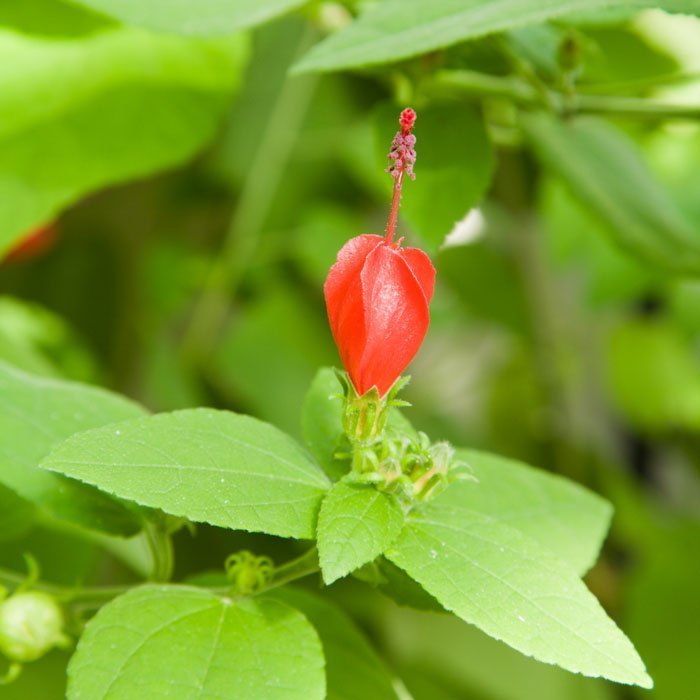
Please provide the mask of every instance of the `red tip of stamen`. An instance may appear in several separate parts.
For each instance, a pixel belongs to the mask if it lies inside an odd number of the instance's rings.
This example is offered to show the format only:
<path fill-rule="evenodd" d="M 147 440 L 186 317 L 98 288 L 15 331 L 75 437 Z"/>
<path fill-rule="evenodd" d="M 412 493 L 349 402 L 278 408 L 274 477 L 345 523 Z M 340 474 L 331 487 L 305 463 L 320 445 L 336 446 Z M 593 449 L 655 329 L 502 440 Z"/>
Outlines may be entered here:
<path fill-rule="evenodd" d="M 401 113 L 399 121 L 400 121 L 401 129 L 403 134 L 406 135 L 410 134 L 415 122 L 416 118 L 416 112 L 411 108 L 405 108 Z"/>

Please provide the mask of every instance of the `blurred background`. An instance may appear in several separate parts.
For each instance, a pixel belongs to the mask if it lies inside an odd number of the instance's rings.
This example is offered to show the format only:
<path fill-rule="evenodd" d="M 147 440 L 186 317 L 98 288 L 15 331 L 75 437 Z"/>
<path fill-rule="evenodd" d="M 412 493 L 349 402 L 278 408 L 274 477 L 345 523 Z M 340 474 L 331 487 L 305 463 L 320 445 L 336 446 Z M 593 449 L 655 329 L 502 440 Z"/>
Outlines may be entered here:
<path fill-rule="evenodd" d="M 218 29 L 185 32 L 94 11 L 99 1 L 5 0 L 0 7 L 0 266 L 0 358 L 30 372 L 101 384 L 129 395 L 156 412 L 205 404 L 253 414 L 300 438 L 300 407 L 317 368 L 339 363 L 326 322 L 322 284 L 340 246 L 351 236 L 384 230 L 392 180 L 383 170 L 399 111 L 409 103 L 418 111 L 416 181 L 406 183 L 399 228 L 407 243 L 429 250 L 439 273 L 429 334 L 410 371 L 408 418 L 433 438 L 507 455 L 578 481 L 611 500 L 616 510 L 608 543 L 586 582 L 637 646 L 657 686 L 650 692 L 574 676 L 526 658 L 453 618 L 402 608 L 356 581 L 341 582 L 330 590 L 366 631 L 416 699 L 539 700 L 694 700 L 700 686 L 700 42 L 699 18 L 629 9 L 574 15 L 351 70 L 293 73 L 289 69 L 329 34 L 343 31 L 369 3 L 275 3 L 279 10 Z M 20 568 L 24 551 L 40 559 L 45 579 L 65 582 L 67 563 L 91 582 L 133 575 L 97 542 L 34 524 L 30 507 L 0 509 L 0 564 Z M 226 554 L 244 545 L 275 554 L 275 538 L 231 533 L 204 526 L 178 535 L 178 578 L 220 566 Z M 63 698 L 65 653 L 56 650 L 0 692 L 1 699 Z"/>

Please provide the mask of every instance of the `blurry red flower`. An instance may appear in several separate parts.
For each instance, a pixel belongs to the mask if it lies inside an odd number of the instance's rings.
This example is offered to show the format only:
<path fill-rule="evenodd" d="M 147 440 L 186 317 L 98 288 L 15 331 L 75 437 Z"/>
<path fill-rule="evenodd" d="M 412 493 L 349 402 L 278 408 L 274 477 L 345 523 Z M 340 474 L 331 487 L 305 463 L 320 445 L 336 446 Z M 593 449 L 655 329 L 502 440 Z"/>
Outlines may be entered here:
<path fill-rule="evenodd" d="M 7 262 L 17 262 L 29 260 L 42 255 L 53 247 L 56 239 L 57 232 L 55 226 L 49 224 L 35 229 L 24 235 L 0 260 Z"/>

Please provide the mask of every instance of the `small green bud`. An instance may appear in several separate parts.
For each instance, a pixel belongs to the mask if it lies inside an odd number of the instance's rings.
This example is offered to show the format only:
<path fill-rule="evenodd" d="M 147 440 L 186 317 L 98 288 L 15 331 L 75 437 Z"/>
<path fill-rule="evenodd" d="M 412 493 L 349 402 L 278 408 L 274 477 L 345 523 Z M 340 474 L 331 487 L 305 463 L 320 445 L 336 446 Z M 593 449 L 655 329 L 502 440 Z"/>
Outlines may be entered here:
<path fill-rule="evenodd" d="M 55 646 L 63 646 L 68 640 L 63 632 L 64 618 L 61 608 L 52 597 L 45 593 L 37 591 L 17 593 L 0 604 L 0 651 L 11 660 L 19 662 L 29 662 L 38 659 Z"/>

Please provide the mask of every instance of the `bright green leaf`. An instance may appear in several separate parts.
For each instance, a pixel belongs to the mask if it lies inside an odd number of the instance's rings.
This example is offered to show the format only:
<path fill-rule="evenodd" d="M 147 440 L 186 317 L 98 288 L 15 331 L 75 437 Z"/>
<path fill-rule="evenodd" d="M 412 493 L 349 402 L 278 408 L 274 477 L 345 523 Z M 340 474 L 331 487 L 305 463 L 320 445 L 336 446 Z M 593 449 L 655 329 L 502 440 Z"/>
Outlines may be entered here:
<path fill-rule="evenodd" d="M 325 367 L 319 370 L 313 380 L 304 401 L 302 415 L 302 428 L 306 444 L 327 473 L 331 478 L 338 479 L 347 473 L 350 465 L 348 460 L 341 460 L 334 457 L 343 444 L 344 436 L 342 429 L 342 387 L 333 369 Z"/>
<path fill-rule="evenodd" d="M 320 564 L 324 580 L 327 585 L 371 561 L 381 554 L 398 536 L 404 521 L 404 513 L 397 499 L 392 495 L 378 490 L 373 486 L 344 480 L 335 484 L 323 500 L 319 516 L 317 534 Z"/>
<path fill-rule="evenodd" d="M 322 700 L 325 696 L 322 649 L 316 632 L 302 614 L 280 601 L 267 598 L 233 601 L 200 589 L 181 586 L 143 586 L 132 590 L 103 607 L 88 624 L 69 666 L 68 700 L 133 700 L 137 698 L 175 698 L 179 700 L 194 700 L 198 698 L 235 698 L 240 700 Z"/>
<path fill-rule="evenodd" d="M 125 23 L 158 31 L 170 32 L 187 35 L 200 35 L 207 36 L 228 34 L 263 23 L 304 4 L 307 0 L 213 0 L 150 0 L 146 2 L 139 0 L 74 0 L 75 2 L 120 20 Z"/>
<path fill-rule="evenodd" d="M 338 608 L 320 597 L 298 589 L 286 587 L 272 593 L 272 597 L 279 599 L 300 610 L 313 625 L 320 637 L 326 661 L 327 689 L 327 700 L 397 700 L 389 671 L 377 654 L 349 617 Z"/>
<path fill-rule="evenodd" d="M 700 237 L 688 222 L 660 183 L 655 180 L 632 142 L 610 124 L 593 118 L 584 118 L 565 122 L 542 113 L 529 115 L 522 120 L 525 132 L 542 162 L 565 182 L 573 194 L 585 204 L 606 224 L 606 231 L 617 244 L 628 252 L 648 262 L 675 272 L 696 273 L 700 271 Z"/>
<path fill-rule="evenodd" d="M 606 9 L 617 6 L 637 8 L 658 7 L 674 11 L 698 12 L 697 4 L 691 0 L 537 0 L 435 0 L 428 2 L 421 0 L 389 0 L 373 6 L 348 27 L 317 45 L 296 66 L 297 71 L 329 71 L 395 61 L 449 46 L 462 41 L 476 39 L 494 33 L 540 23 L 579 11 Z"/>
<path fill-rule="evenodd" d="M 416 123 L 417 149 L 416 181 L 405 181 L 401 211 L 424 242 L 436 249 L 459 221 L 480 201 L 489 185 L 494 166 L 493 152 L 483 121 L 477 112 L 460 105 L 442 105 L 421 109 Z M 398 129 L 398 111 L 393 104 L 379 111 L 376 126 L 377 151 L 382 167 L 386 167 L 387 155 L 392 137 Z M 391 188 L 392 180 L 387 174 L 387 189 Z"/>
<path fill-rule="evenodd" d="M 273 426 L 248 416 L 207 409 L 191 409 L 151 416 L 77 435 L 58 446 L 41 465 L 97 486 L 103 490 L 174 515 L 233 529 L 241 529 L 297 538 L 312 538 L 315 532 L 316 514 L 329 483 L 323 473 L 294 440 Z"/>
<path fill-rule="evenodd" d="M 440 497 L 439 504 L 458 509 L 462 508 L 483 514 L 522 532 L 571 565 L 574 570 L 581 574 L 585 573 L 595 561 L 609 526 L 612 508 L 608 502 L 574 482 L 496 455 L 464 449 L 457 452 L 457 457 L 468 464 L 479 483 L 458 482 L 450 486 Z"/>
<path fill-rule="evenodd" d="M 86 36 L 50 37 L 24 35 L 0 28 L 0 183 L 0 199 L 5 203 L 0 212 L 0 253 L 32 227 L 43 223 L 88 192 L 183 162 L 201 148 L 214 133 L 239 78 L 247 45 L 243 37 L 207 41 L 157 36 L 138 30 L 109 27 Z"/>
<path fill-rule="evenodd" d="M 650 687 L 652 682 L 632 644 L 608 617 L 596 599 L 569 567 L 536 542 L 516 530 L 481 514 L 435 501 L 416 512 L 386 556 L 406 571 L 440 601 L 445 608 L 523 653 L 544 662 L 558 665 L 568 670 L 595 677 L 601 676 L 618 682 Z"/>
<path fill-rule="evenodd" d="M 89 528 L 116 534 L 128 534 L 136 532 L 139 527 L 138 519 L 131 511 L 97 490 L 39 469 L 38 464 L 56 444 L 75 433 L 144 414 L 142 408 L 124 398 L 96 388 L 76 383 L 32 376 L 0 362 L 0 481 L 25 499 L 57 518 Z"/>

